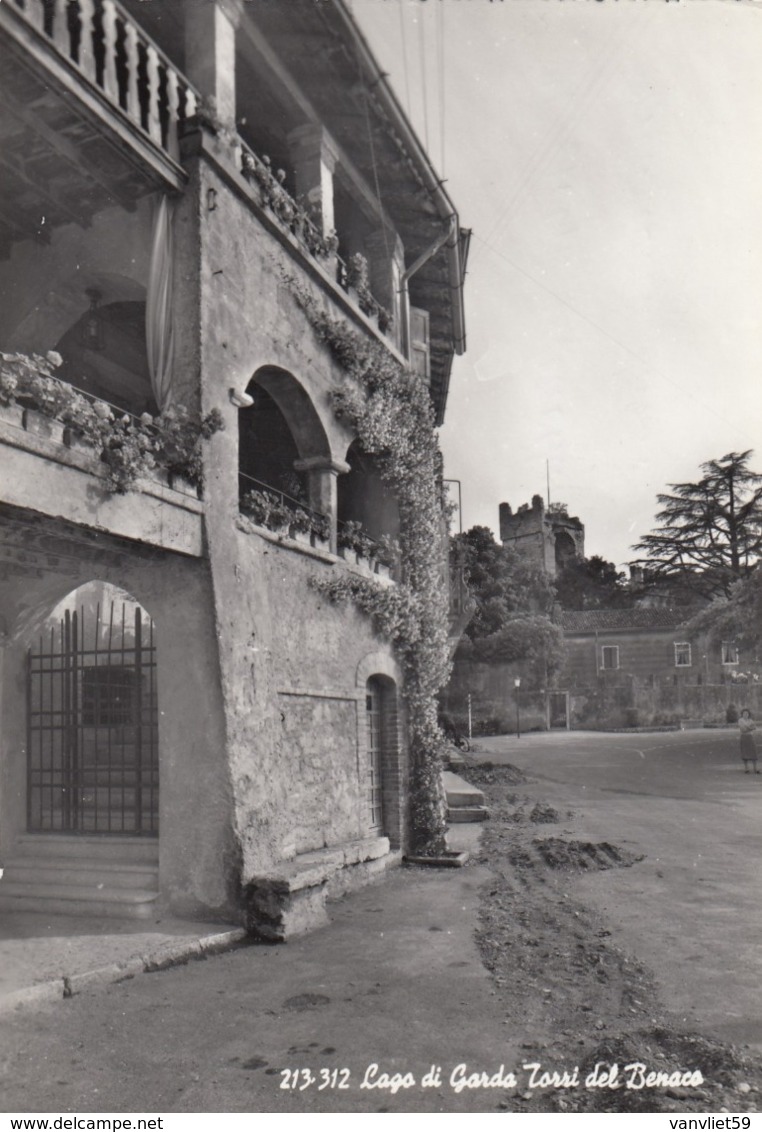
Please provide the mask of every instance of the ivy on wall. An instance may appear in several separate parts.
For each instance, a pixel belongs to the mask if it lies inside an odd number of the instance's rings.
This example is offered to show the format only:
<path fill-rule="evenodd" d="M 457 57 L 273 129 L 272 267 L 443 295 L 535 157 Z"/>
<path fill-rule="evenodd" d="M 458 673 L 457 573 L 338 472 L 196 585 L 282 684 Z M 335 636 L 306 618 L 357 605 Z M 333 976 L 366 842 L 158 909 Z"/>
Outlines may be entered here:
<path fill-rule="evenodd" d="M 334 411 L 351 425 L 367 452 L 375 455 L 382 478 L 394 494 L 399 507 L 401 584 L 387 589 L 369 580 L 349 577 L 315 579 L 314 586 L 334 602 L 351 600 L 371 617 L 376 631 L 392 640 L 400 654 L 404 675 L 404 695 L 409 707 L 411 751 L 411 831 L 414 852 L 423 855 L 438 855 L 445 850 L 446 804 L 440 773 L 444 738 L 437 721 L 437 694 L 449 676 L 447 581 L 443 563 L 444 523 L 434 414 L 426 381 L 398 362 L 381 343 L 364 338 L 332 315 L 298 282 L 289 276 L 285 278 L 316 333 L 352 382 L 334 393 Z"/>

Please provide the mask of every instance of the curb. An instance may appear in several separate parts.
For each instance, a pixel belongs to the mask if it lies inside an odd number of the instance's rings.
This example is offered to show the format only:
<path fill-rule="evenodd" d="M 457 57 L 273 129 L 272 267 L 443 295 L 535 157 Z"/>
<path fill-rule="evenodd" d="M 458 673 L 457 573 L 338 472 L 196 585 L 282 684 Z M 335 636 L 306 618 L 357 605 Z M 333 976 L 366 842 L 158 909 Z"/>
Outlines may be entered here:
<path fill-rule="evenodd" d="M 207 936 L 163 945 L 143 955 L 139 955 L 102 967 L 70 975 L 64 975 L 0 996 L 0 1016 L 26 1006 L 33 1006 L 70 998 L 86 989 L 119 983 L 140 974 L 158 972 L 184 963 L 191 959 L 197 959 L 224 952 L 249 939 L 246 929 L 241 927 Z"/>

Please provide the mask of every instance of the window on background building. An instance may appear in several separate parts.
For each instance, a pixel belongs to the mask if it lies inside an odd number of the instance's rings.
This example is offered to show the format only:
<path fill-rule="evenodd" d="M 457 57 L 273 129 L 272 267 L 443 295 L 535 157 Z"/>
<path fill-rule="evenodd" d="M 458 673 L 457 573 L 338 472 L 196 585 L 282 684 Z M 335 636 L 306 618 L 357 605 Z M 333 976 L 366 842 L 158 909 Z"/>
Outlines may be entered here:
<path fill-rule="evenodd" d="M 604 670 L 613 670 L 619 668 L 619 646 L 602 646 L 601 651 L 601 668 Z"/>
<path fill-rule="evenodd" d="M 691 647 L 690 643 L 684 642 L 675 642 L 674 646 L 675 666 L 682 667 L 691 666 L 692 662 L 691 655 Z"/>
<path fill-rule="evenodd" d="M 721 649 L 721 662 L 728 665 L 737 664 L 739 661 L 739 655 L 737 646 L 732 642 L 722 642 Z"/>

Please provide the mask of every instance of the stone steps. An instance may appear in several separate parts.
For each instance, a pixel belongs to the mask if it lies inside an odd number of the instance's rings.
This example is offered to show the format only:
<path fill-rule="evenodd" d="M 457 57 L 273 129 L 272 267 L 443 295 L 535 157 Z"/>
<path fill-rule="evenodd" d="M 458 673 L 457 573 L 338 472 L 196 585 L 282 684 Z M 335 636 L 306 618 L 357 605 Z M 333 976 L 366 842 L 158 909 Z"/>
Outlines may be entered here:
<path fill-rule="evenodd" d="M 443 771 L 442 776 L 447 802 L 447 815 L 449 823 L 459 823 L 483 821 L 489 817 L 489 811 L 485 805 L 483 792 L 471 785 L 458 775 L 450 771 Z"/>
<path fill-rule="evenodd" d="M 28 911 L 55 914 L 84 914 L 129 918 L 142 918 L 153 914 L 158 896 L 158 841 L 154 838 L 93 838 L 51 834 L 25 834 L 17 839 L 14 853 L 5 860 L 0 887 L 0 911 Z"/>

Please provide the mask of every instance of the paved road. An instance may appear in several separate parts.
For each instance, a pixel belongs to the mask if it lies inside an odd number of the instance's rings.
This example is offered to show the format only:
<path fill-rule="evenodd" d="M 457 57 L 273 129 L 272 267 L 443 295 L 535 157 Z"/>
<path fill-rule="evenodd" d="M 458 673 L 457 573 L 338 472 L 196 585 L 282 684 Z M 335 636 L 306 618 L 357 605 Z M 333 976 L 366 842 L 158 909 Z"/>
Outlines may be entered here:
<path fill-rule="evenodd" d="M 478 740 L 479 757 L 520 766 L 532 776 L 535 793 L 576 814 L 573 836 L 614 842 L 646 857 L 633 868 L 583 875 L 575 884 L 575 894 L 604 913 L 615 933 L 615 942 L 637 954 L 656 974 L 666 1005 L 689 1023 L 700 1025 L 728 1040 L 762 1046 L 762 886 L 760 877 L 762 797 L 762 775 L 744 775 L 735 731 L 633 734 L 569 733 L 534 734 Z"/>

